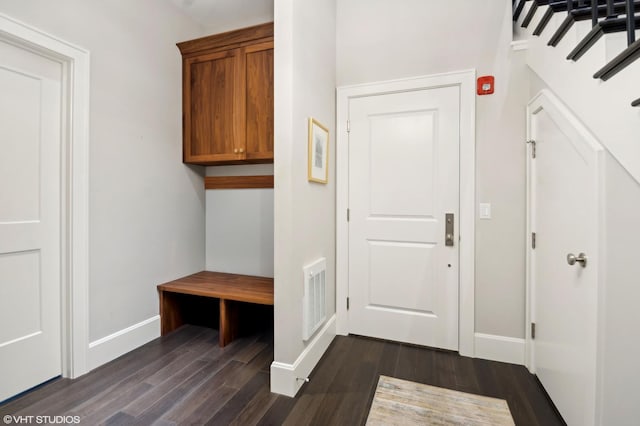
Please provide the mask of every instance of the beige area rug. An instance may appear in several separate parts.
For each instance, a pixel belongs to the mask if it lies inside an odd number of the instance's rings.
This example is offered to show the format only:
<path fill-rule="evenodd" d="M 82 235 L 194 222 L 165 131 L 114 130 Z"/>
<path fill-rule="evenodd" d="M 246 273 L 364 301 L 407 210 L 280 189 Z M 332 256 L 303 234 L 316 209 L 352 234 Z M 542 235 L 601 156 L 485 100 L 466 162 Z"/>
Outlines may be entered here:
<path fill-rule="evenodd" d="M 465 393 L 384 376 L 380 376 L 366 425 L 380 425 L 490 425 L 494 426 L 503 425 L 515 425 L 505 400 Z"/>

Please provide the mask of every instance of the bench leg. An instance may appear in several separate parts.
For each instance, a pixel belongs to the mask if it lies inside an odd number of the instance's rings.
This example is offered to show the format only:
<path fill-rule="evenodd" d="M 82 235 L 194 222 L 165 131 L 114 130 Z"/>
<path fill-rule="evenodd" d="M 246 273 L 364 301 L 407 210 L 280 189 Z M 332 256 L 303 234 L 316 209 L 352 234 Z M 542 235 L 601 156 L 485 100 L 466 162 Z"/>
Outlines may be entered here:
<path fill-rule="evenodd" d="M 220 299 L 219 337 L 219 346 L 224 347 L 236 338 L 238 318 L 237 305 L 234 301 L 224 299 Z"/>
<path fill-rule="evenodd" d="M 177 294 L 160 290 L 159 291 L 160 312 L 161 320 L 161 335 L 163 336 L 180 327 L 184 322 L 181 313 L 180 305 L 177 300 Z"/>

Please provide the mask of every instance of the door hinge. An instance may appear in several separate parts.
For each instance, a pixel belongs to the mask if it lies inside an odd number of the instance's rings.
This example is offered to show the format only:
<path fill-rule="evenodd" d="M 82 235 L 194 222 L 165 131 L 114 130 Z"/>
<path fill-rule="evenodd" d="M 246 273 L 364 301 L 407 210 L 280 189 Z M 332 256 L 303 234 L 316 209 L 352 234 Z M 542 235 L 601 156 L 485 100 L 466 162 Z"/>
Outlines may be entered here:
<path fill-rule="evenodd" d="M 350 302 L 349 304 L 350 300 L 348 296 L 346 299 L 346 306 L 347 310 L 349 310 Z"/>
<path fill-rule="evenodd" d="M 536 141 L 534 140 L 530 140 L 526 141 L 526 143 L 531 145 L 531 154 L 533 159 L 537 158 L 536 157 Z"/>
<path fill-rule="evenodd" d="M 535 339 L 535 334 L 536 324 L 532 322 L 531 325 L 531 338 L 534 339 Z"/>
<path fill-rule="evenodd" d="M 350 131 L 350 120 L 347 120 L 347 133 L 351 132 Z"/>
<path fill-rule="evenodd" d="M 350 210 L 351 209 L 347 208 L 347 220 L 349 223 L 350 219 Z"/>
<path fill-rule="evenodd" d="M 535 249 L 536 247 L 536 233 L 534 232 L 532 232 L 532 249 Z"/>

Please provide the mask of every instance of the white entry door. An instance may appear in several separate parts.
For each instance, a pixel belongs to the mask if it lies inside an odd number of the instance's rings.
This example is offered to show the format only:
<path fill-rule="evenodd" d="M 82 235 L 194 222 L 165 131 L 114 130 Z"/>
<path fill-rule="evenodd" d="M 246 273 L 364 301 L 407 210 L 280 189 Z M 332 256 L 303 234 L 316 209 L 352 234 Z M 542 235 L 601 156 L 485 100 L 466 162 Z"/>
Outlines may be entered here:
<path fill-rule="evenodd" d="M 535 249 L 530 249 L 531 316 L 535 326 L 535 337 L 532 341 L 533 349 L 533 369 L 568 425 L 593 425 L 595 418 L 596 355 L 599 257 L 598 253 L 599 205 L 599 160 L 602 149 L 562 107 L 557 107 L 550 97 L 543 93 L 530 108 L 529 120 L 531 140 L 535 140 L 535 159 L 530 158 L 530 200 L 531 230 L 536 233 Z M 586 263 L 578 261 L 570 265 L 567 256 L 571 254 L 577 256 L 585 252 Z"/>
<path fill-rule="evenodd" d="M 58 63 L 0 40 L 0 401 L 61 374 L 61 310 L 60 306 L 61 204 L 60 200 L 61 178 L 61 132 L 62 68 Z"/>
<path fill-rule="evenodd" d="M 349 291 L 350 307 L 348 313 L 350 333 L 453 350 L 458 350 L 458 269 L 460 86 L 451 86 L 356 98 L 349 100 L 350 131 L 349 136 Z M 451 245 L 445 245 L 445 214 L 452 214 Z"/>

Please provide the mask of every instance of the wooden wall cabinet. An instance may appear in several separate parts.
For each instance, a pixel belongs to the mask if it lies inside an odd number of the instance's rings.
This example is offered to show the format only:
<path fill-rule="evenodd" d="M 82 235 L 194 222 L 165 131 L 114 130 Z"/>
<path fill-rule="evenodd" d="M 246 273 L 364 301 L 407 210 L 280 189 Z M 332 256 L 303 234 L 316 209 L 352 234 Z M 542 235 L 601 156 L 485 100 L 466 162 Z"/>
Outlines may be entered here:
<path fill-rule="evenodd" d="M 273 24 L 270 23 L 206 37 L 177 44 L 183 59 L 183 161 L 190 164 L 211 165 L 254 163 L 273 163 Z"/>

